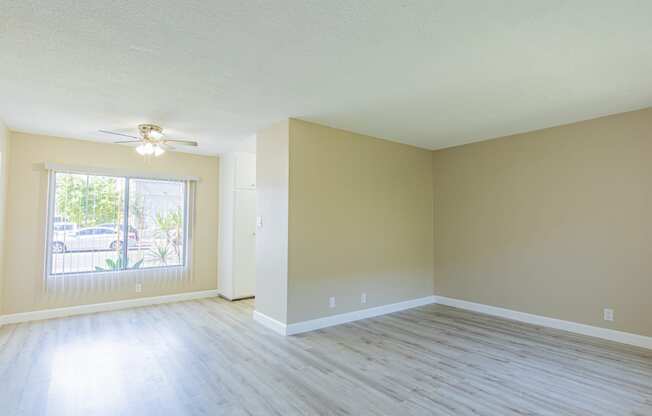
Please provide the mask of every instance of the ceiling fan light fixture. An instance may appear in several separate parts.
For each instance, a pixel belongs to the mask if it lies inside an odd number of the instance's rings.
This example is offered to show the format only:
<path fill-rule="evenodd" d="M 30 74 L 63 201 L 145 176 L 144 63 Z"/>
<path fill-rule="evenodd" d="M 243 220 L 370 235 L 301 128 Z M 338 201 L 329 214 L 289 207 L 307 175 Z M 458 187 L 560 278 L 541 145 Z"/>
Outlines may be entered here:
<path fill-rule="evenodd" d="M 104 130 L 99 130 L 100 132 L 129 138 L 134 140 L 127 140 L 115 141 L 116 144 L 126 144 L 139 143 L 135 150 L 140 156 L 151 156 L 149 155 L 159 156 L 165 153 L 168 149 L 168 142 L 179 145 L 197 147 L 198 143 L 194 140 L 180 139 L 173 139 L 167 138 L 160 126 L 153 124 L 140 124 L 138 127 L 139 136 Z"/>
<path fill-rule="evenodd" d="M 139 154 L 144 156 L 151 155 L 155 153 L 155 146 L 148 142 L 140 145 L 136 147 L 136 150 Z"/>
<path fill-rule="evenodd" d="M 148 156 L 153 155 L 156 157 L 160 156 L 165 153 L 165 149 L 161 146 L 157 144 L 153 144 L 148 142 L 149 143 L 144 143 L 137 146 L 135 150 L 139 155 L 144 156 Z"/>
<path fill-rule="evenodd" d="M 151 131 L 150 129 L 149 135 L 152 139 L 159 140 L 163 138 L 164 136 L 162 133 L 162 132 L 152 129 Z"/>

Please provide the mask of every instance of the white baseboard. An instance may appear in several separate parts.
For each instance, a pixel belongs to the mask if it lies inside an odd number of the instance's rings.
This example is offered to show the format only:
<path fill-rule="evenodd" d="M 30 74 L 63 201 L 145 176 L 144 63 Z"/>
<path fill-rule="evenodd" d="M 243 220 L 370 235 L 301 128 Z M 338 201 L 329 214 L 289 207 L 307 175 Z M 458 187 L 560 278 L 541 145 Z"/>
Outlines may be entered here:
<path fill-rule="evenodd" d="M 292 335 L 391 313 L 435 303 L 527 323 L 594 337 L 644 348 L 652 349 L 652 337 L 551 318 L 478 303 L 440 296 L 428 296 L 421 298 L 360 310 L 292 324 L 285 324 L 257 311 L 252 312 L 254 320 L 281 335 Z M 208 290 L 153 297 L 149 297 L 36 311 L 4 315 L 0 315 L 0 325 L 17 323 L 131 308 L 219 296 L 218 290 Z"/>
<path fill-rule="evenodd" d="M 652 337 L 645 336 L 604 328 L 546 317 L 488 305 L 471 302 L 447 297 L 436 296 L 436 303 L 449 306 L 481 313 L 527 323 L 571 332 L 644 348 L 652 349 Z"/>
<path fill-rule="evenodd" d="M 205 298 L 218 297 L 218 290 L 207 290 L 205 291 L 187 292 L 170 295 L 159 296 L 155 297 L 147 297 L 109 302 L 43 310 L 5 315 L 0 315 L 0 325 L 9 324 L 48 319 L 77 315 L 116 310 L 137 307 L 182 301 Z"/>
<path fill-rule="evenodd" d="M 280 335 L 287 336 L 287 325 L 266 315 L 254 310 L 253 315 L 253 320 L 268 328 Z"/>
<path fill-rule="evenodd" d="M 269 317 L 255 310 L 253 316 L 254 320 L 282 335 L 292 335 L 315 330 L 341 324 L 382 315 L 400 311 L 416 307 L 435 303 L 435 295 L 406 301 L 340 314 L 325 317 L 291 324 L 285 324 Z"/>
<path fill-rule="evenodd" d="M 341 324 L 383 315 L 430 304 L 437 302 L 435 296 L 428 296 L 426 297 L 375 307 L 365 309 L 316 319 L 287 325 L 287 335 L 292 335 Z"/>

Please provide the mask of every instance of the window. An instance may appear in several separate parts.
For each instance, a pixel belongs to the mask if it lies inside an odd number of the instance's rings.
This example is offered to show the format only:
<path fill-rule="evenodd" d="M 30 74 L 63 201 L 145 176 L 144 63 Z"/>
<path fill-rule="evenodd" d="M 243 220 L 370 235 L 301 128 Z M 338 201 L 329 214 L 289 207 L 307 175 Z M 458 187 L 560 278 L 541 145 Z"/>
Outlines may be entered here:
<path fill-rule="evenodd" d="M 49 276 L 56 275 L 184 266 L 186 259 L 187 211 L 186 182 L 59 172 L 53 172 L 49 203 L 48 244 L 47 270 Z"/>

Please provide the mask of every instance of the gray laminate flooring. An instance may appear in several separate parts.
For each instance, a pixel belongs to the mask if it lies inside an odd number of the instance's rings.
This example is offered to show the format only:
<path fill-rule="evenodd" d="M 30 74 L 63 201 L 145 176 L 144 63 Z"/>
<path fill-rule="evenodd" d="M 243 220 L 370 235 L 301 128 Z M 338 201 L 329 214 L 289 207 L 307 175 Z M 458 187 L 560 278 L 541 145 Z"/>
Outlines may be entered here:
<path fill-rule="evenodd" d="M 428 306 L 291 337 L 281 337 L 252 321 L 253 300 L 230 303 L 220 299 L 208 299 L 0 327 L 0 415 L 332 415 L 635 415 L 652 415 L 652 351 L 645 350 L 491 317 L 438 305 Z"/>

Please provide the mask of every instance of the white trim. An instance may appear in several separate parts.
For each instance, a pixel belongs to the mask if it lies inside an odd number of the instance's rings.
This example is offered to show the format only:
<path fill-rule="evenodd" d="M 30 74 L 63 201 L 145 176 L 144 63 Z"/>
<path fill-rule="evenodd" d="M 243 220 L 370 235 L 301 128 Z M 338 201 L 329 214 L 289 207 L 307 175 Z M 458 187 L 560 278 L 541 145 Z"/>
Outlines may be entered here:
<path fill-rule="evenodd" d="M 276 332 L 281 335 L 292 335 L 355 321 L 396 312 L 412 308 L 435 303 L 435 296 L 426 296 L 428 297 L 419 298 L 401 302 L 340 314 L 325 317 L 291 324 L 285 324 L 269 317 L 255 310 L 253 316 L 254 320 Z"/>
<path fill-rule="evenodd" d="M 435 296 L 426 296 L 428 297 L 419 298 L 401 302 L 374 307 L 347 313 L 339 314 L 307 321 L 287 325 L 287 335 L 291 335 L 315 330 L 341 324 L 369 318 L 387 314 L 434 303 L 436 302 Z"/>
<path fill-rule="evenodd" d="M 493 306 L 440 296 L 429 296 L 427 297 L 350 312 L 291 324 L 285 324 L 255 310 L 253 314 L 254 320 L 281 335 L 292 335 L 359 320 L 396 312 L 412 308 L 435 303 L 508 319 L 540 326 L 552 328 L 648 349 L 652 349 L 652 337 L 630 333 L 531 314 Z"/>
<path fill-rule="evenodd" d="M 281 335 L 292 335 L 391 313 L 435 303 L 508 319 L 594 337 L 652 350 L 652 337 L 551 318 L 478 303 L 440 296 L 429 296 L 427 297 L 350 312 L 287 325 L 255 310 L 252 317 L 255 321 Z M 102 303 L 43 310 L 5 315 L 0 315 L 0 326 L 10 324 L 123 309 L 205 298 L 219 297 L 218 289 L 205 291 L 189 292 L 170 295 L 132 299 Z"/>
<path fill-rule="evenodd" d="M 253 312 L 253 320 L 270 329 L 278 334 L 283 336 L 287 335 L 287 325 L 255 310 Z"/>
<path fill-rule="evenodd" d="M 652 349 L 652 337 L 635 334 L 568 321 L 531 314 L 503 308 L 446 297 L 440 296 L 436 296 L 436 303 L 449 306 L 481 313 L 527 323 L 556 329 L 603 339 L 644 348 Z"/>
<path fill-rule="evenodd" d="M 170 295 L 123 300 L 110 302 L 75 306 L 4 315 L 0 315 L 0 326 L 7 324 L 11 324 L 39 320 L 58 318 L 69 316 L 102 312 L 167 303 L 205 298 L 218 297 L 218 290 L 207 290 L 205 291 L 187 292 Z"/>
<path fill-rule="evenodd" d="M 48 162 L 43 163 L 45 170 L 51 170 L 60 172 L 108 176 L 126 177 L 142 179 L 152 179 L 178 181 L 200 181 L 200 178 L 193 176 L 176 175 L 167 173 L 152 173 L 114 168 L 109 168 L 92 166 L 70 165 Z"/>

